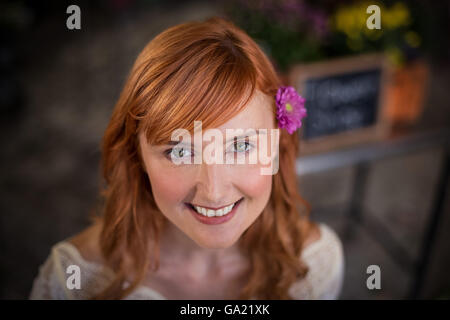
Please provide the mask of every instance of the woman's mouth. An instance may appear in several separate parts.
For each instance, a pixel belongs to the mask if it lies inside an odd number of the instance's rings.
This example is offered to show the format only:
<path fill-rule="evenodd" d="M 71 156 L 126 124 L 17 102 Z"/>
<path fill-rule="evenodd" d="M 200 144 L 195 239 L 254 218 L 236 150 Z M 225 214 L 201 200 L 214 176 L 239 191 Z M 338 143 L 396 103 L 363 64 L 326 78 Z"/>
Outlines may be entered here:
<path fill-rule="evenodd" d="M 215 209 L 208 207 L 204 207 L 196 205 L 189 203 L 185 203 L 186 205 L 197 219 L 201 222 L 207 224 L 216 224 L 223 223 L 231 219 L 237 209 L 239 205 L 244 199 L 243 197 L 237 201 L 227 206 L 225 206 Z"/>

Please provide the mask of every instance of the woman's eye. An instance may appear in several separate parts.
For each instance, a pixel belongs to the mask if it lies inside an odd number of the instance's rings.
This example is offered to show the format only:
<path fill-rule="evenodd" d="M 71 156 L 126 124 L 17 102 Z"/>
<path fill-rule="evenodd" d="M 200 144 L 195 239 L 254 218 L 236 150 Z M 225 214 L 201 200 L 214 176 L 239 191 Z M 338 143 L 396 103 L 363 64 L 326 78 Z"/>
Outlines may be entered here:
<path fill-rule="evenodd" d="M 170 158 L 168 159 L 179 159 L 186 158 L 191 156 L 191 151 L 187 149 L 184 147 L 176 147 L 169 149 L 166 151 L 166 155 Z"/>
<path fill-rule="evenodd" d="M 251 144 L 249 142 L 245 141 L 239 141 L 234 144 L 234 151 L 239 152 L 246 152 L 250 150 L 251 146 Z"/>

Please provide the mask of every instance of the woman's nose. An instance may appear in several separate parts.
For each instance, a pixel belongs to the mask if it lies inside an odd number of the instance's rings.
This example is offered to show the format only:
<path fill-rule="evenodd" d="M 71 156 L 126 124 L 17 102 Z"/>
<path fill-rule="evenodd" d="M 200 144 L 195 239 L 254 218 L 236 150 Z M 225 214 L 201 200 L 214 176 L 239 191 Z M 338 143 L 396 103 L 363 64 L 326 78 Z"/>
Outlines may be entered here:
<path fill-rule="evenodd" d="M 196 180 L 197 192 L 198 192 L 197 196 L 205 201 L 207 201 L 210 206 L 218 206 L 223 205 L 223 201 L 226 200 L 226 193 L 228 192 L 227 188 L 229 188 L 229 174 L 227 174 L 226 166 L 219 164 L 212 164 L 202 163 L 199 167 L 197 174 Z"/>

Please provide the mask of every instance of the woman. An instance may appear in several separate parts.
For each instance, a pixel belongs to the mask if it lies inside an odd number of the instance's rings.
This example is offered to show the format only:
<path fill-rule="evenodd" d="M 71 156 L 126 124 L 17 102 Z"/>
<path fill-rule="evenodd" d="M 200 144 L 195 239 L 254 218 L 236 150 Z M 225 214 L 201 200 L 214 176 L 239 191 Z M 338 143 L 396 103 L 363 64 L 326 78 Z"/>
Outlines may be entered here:
<path fill-rule="evenodd" d="M 298 152 L 298 136 L 293 134 L 304 114 L 294 113 L 294 120 L 281 113 L 302 104 L 302 99 L 281 101 L 293 92 L 283 87 L 269 60 L 249 36 L 229 22 L 219 18 L 213 18 L 203 22 L 187 23 L 170 28 L 153 39 L 138 56 L 115 108 L 103 139 L 102 152 L 102 168 L 105 181 L 102 210 L 90 228 L 69 239 L 57 243 L 35 279 L 30 298 L 37 299 L 333 299 L 338 297 L 342 283 L 344 262 L 341 242 L 333 230 L 324 224 L 316 224 L 309 220 L 309 205 L 297 193 L 295 162 Z M 257 134 L 261 141 L 274 137 L 278 148 L 271 153 L 273 174 L 262 174 L 263 163 L 219 163 L 187 161 L 200 153 L 198 140 L 183 145 L 173 141 L 173 134 L 182 127 L 194 135 L 194 120 L 201 124 L 203 130 L 215 129 L 219 134 L 231 129 L 266 129 L 267 136 Z M 233 159 L 243 155 L 248 157 L 262 145 L 247 136 L 224 143 L 224 153 Z M 67 268 L 74 265 L 80 269 L 78 285 Z M 273 167 L 275 157 L 280 163 Z M 177 159 L 187 160 L 180 164 Z"/>

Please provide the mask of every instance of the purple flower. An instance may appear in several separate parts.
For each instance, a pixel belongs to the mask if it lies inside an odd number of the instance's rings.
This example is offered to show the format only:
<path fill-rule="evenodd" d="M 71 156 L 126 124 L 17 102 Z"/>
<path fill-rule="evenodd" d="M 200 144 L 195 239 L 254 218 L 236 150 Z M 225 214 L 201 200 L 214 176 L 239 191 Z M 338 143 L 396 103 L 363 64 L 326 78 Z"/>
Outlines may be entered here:
<path fill-rule="evenodd" d="M 280 128 L 285 128 L 290 135 L 302 125 L 301 119 L 306 116 L 306 110 L 304 106 L 305 102 L 305 99 L 299 95 L 293 87 L 290 86 L 286 87 L 280 87 L 277 92 L 276 97 L 277 113 L 277 117 L 278 123 Z"/>

